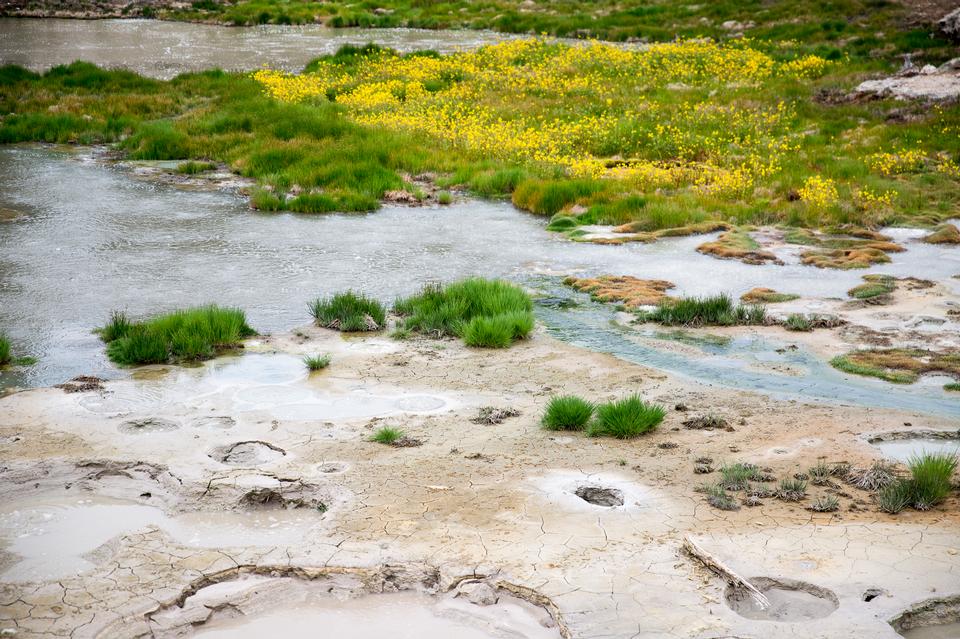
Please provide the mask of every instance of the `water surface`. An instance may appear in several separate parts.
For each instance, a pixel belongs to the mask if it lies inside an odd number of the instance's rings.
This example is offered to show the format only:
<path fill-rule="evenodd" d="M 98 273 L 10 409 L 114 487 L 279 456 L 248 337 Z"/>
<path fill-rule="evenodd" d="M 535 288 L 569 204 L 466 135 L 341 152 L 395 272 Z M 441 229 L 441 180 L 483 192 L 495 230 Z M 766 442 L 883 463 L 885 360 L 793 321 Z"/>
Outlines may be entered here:
<path fill-rule="evenodd" d="M 264 65 L 289 71 L 300 71 L 312 58 L 334 52 L 345 44 L 361 45 L 372 42 L 404 52 L 431 49 L 445 53 L 519 37 L 487 31 L 403 29 L 332 29 L 317 25 L 267 25 L 251 27 L 235 27 L 138 19 L 83 20 L 35 18 L 0 18 L 0 63 L 21 65 L 36 71 L 43 71 L 53 66 L 83 60 L 107 67 L 129 69 L 150 77 L 167 79 L 181 73 L 216 68 L 232 71 L 254 70 Z"/>

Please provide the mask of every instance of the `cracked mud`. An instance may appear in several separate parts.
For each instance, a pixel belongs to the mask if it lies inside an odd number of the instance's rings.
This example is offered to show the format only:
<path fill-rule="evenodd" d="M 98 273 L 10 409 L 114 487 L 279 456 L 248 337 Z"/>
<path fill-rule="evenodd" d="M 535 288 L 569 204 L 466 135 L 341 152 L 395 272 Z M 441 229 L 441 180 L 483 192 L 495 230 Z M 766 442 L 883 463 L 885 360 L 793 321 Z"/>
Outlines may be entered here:
<path fill-rule="evenodd" d="M 912 625 L 888 622 L 924 600 L 955 594 L 960 578 L 957 498 L 935 511 L 888 516 L 871 505 L 869 494 L 852 487 L 812 486 L 805 502 L 789 503 L 764 495 L 755 507 L 728 512 L 712 508 L 693 489 L 695 460 L 710 457 L 715 467 L 749 461 L 781 478 L 801 474 L 822 459 L 867 468 L 882 455 L 869 439 L 881 433 L 956 430 L 955 419 L 899 411 L 775 400 L 767 396 L 704 385 L 556 341 L 541 334 L 504 352 L 475 352 L 455 342 L 389 342 L 375 336 L 346 340 L 326 330 L 307 326 L 308 347 L 331 353 L 337 365 L 320 378 L 300 375 L 290 365 L 307 352 L 295 335 L 279 335 L 249 343 L 245 354 L 194 369 L 168 370 L 107 382 L 97 393 L 65 393 L 58 389 L 31 389 L 2 398 L 0 487 L 5 493 L 0 534 L 0 626 L 22 637 L 262 636 L 270 632 L 297 633 L 297 618 L 332 625 L 331 610 L 370 619 L 373 629 L 402 613 L 424 636 L 462 636 L 448 624 L 466 624 L 482 636 L 565 637 L 892 637 L 956 622 L 951 616 L 923 612 Z M 541 430 L 538 419 L 549 396 L 559 390 L 604 399 L 638 391 L 664 406 L 687 405 L 694 415 L 721 414 L 738 421 L 735 431 L 684 428 L 685 411 L 671 411 L 657 431 L 634 441 L 621 441 Z M 732 603 L 725 580 L 679 554 L 685 534 L 739 574 L 768 577 L 770 608 L 751 612 L 748 603 Z M 397 448 L 369 443 L 371 432 L 384 425 L 400 428 L 423 445 Z M 508 406 L 520 414 L 492 423 L 472 424 L 483 407 Z M 841 509 L 818 514 L 805 509 L 814 496 L 837 493 Z M 350 405 L 364 397 L 387 398 L 381 415 Z M 122 424 L 178 424 L 179 428 L 124 431 Z M 882 593 L 864 602 L 870 588 L 882 588 Z M 252 382 L 237 370 L 257 370 Z"/>

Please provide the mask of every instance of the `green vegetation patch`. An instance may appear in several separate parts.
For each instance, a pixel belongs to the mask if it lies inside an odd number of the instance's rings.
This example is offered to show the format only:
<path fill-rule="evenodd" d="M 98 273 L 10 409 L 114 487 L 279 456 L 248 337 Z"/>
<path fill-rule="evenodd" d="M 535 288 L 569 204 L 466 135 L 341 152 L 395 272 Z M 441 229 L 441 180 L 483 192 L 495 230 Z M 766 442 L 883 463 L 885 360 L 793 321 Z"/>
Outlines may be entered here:
<path fill-rule="evenodd" d="M 866 283 L 856 286 L 848 291 L 848 296 L 861 300 L 869 300 L 889 295 L 896 289 L 896 279 L 888 275 L 867 275 L 863 277 Z"/>
<path fill-rule="evenodd" d="M 404 433 L 402 430 L 388 426 L 384 426 L 379 429 L 371 436 L 370 441 L 387 445 L 393 445 L 404 437 Z"/>
<path fill-rule="evenodd" d="M 595 407 L 591 402 L 574 395 L 552 397 L 549 401 L 542 419 L 542 426 L 548 430 L 559 430 L 578 431 L 585 430 L 594 413 Z"/>
<path fill-rule="evenodd" d="M 661 406 L 645 402 L 639 395 L 635 394 L 618 400 L 601 404 L 596 407 L 596 420 L 589 426 L 588 435 L 593 436 L 609 436 L 620 439 L 629 439 L 637 437 L 653 430 L 657 427 L 666 415 L 665 409 Z"/>
<path fill-rule="evenodd" d="M 860 350 L 834 357 L 830 362 L 835 368 L 848 373 L 879 378 L 889 382 L 907 384 L 915 382 L 920 375 L 927 373 L 940 373 L 953 376 L 960 379 L 960 352 L 955 351 L 939 352 L 920 349 L 894 348 L 890 349 Z"/>
<path fill-rule="evenodd" d="M 665 325 L 694 326 L 722 326 L 763 324 L 766 320 L 766 312 L 762 306 L 753 306 L 735 305 L 729 295 L 723 294 L 709 297 L 677 298 L 668 298 L 661 301 L 653 311 L 638 312 L 638 321 L 661 323 Z"/>
<path fill-rule="evenodd" d="M 313 371 L 318 371 L 327 368 L 331 361 L 330 355 L 327 354 L 323 355 L 319 355 L 305 356 L 303 361 L 308 370 Z"/>
<path fill-rule="evenodd" d="M 242 346 L 242 340 L 256 333 L 247 324 L 244 312 L 239 309 L 211 305 L 182 310 L 141 321 L 131 321 L 124 313 L 114 312 L 108 324 L 97 330 L 101 338 L 107 345 L 107 353 L 112 362 L 122 365 L 171 363 L 212 358 L 224 350 Z"/>
<path fill-rule="evenodd" d="M 345 332 L 359 332 L 380 330 L 385 327 L 386 317 L 386 308 L 378 301 L 352 291 L 336 293 L 333 297 L 316 299 L 309 306 L 311 314 L 319 326 Z"/>
<path fill-rule="evenodd" d="M 533 308 L 532 301 L 527 293 L 517 286 L 501 280 L 488 280 L 481 278 L 470 278 L 444 286 L 436 285 L 425 287 L 419 294 L 403 299 L 398 299 L 394 305 L 394 312 L 402 318 L 402 327 L 407 330 L 437 337 L 449 336 L 462 337 L 467 345 L 480 347 L 503 348 L 510 346 L 514 341 L 527 338 L 534 328 Z"/>
<path fill-rule="evenodd" d="M 943 502 L 952 491 L 952 478 L 958 466 L 958 458 L 952 453 L 926 453 L 909 459 L 908 466 L 911 474 L 909 478 L 899 478 L 882 489 L 877 496 L 879 507 L 886 512 L 896 513 L 908 507 L 918 510 L 928 510 Z"/>

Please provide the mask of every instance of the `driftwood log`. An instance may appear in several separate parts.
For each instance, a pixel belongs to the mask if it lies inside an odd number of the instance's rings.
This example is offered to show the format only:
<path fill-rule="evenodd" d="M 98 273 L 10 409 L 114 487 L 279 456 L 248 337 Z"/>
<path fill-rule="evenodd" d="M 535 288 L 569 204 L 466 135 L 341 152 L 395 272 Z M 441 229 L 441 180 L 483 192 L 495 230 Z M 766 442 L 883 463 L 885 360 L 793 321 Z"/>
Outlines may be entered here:
<path fill-rule="evenodd" d="M 702 548 L 688 536 L 684 536 L 683 551 L 701 563 L 707 568 L 722 578 L 734 587 L 743 589 L 750 593 L 761 608 L 767 608 L 770 604 L 768 598 L 758 589 L 745 579 L 728 567 L 720 560 Z"/>

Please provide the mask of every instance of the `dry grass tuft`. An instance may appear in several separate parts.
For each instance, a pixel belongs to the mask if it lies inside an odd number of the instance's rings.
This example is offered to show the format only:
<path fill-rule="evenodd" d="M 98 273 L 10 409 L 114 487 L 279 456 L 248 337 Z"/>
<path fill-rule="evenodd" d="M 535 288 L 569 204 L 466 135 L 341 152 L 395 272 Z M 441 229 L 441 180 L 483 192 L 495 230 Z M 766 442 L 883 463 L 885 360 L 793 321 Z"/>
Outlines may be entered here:
<path fill-rule="evenodd" d="M 579 291 L 589 293 L 593 299 L 602 302 L 614 302 L 621 303 L 628 308 L 634 309 L 640 306 L 648 306 L 655 305 L 667 298 L 666 291 L 674 287 L 673 283 L 662 280 L 646 280 L 630 276 L 616 276 L 604 275 L 596 278 L 585 278 L 567 277 L 563 282 Z"/>

